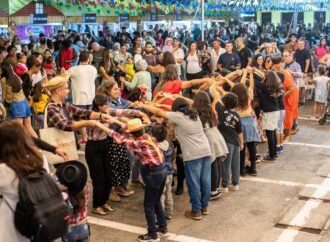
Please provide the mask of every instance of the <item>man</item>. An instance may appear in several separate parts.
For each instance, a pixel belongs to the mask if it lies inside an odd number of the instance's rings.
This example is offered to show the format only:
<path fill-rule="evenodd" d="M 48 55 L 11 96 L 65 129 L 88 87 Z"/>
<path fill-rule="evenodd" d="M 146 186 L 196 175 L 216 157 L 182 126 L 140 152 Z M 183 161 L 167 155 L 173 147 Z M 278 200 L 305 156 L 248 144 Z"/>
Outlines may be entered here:
<path fill-rule="evenodd" d="M 40 37 L 40 43 L 35 45 L 34 44 L 33 51 L 33 52 L 37 52 L 43 55 L 45 51 L 46 50 L 48 49 L 47 45 L 47 41 L 46 37 Z"/>
<path fill-rule="evenodd" d="M 147 62 L 148 66 L 155 66 L 159 64 L 160 62 L 159 57 L 155 55 L 152 53 L 154 48 L 153 47 L 152 43 L 148 42 L 146 42 L 145 47 L 145 51 L 142 57 Z M 155 74 L 151 72 L 150 72 L 152 83 L 153 90 L 155 86 Z"/>
<path fill-rule="evenodd" d="M 185 80 L 185 71 L 182 72 L 181 70 L 183 66 L 185 54 L 182 48 L 180 48 L 180 40 L 178 38 L 174 38 L 172 43 L 173 47 L 173 51 L 172 52 L 176 60 L 177 65 L 178 69 L 178 76 L 179 76 L 181 80 Z"/>
<path fill-rule="evenodd" d="M 217 38 L 215 39 L 214 39 L 212 43 L 213 47 L 210 51 L 211 59 L 211 71 L 212 73 L 216 71 L 218 69 L 217 66 L 218 61 L 221 54 L 225 53 L 227 51 L 223 48 L 221 48 L 221 44 L 219 39 Z"/>
<path fill-rule="evenodd" d="M 241 37 L 240 37 L 236 39 L 236 42 L 238 49 L 237 53 L 240 59 L 241 64 L 241 68 L 246 68 L 246 67 L 251 65 L 252 63 L 252 52 L 249 48 L 245 46 L 244 39 Z"/>
<path fill-rule="evenodd" d="M 239 56 L 235 53 L 233 53 L 233 43 L 231 42 L 227 42 L 225 46 L 226 52 L 221 55 L 218 61 L 218 68 L 220 71 L 220 72 L 224 69 L 226 69 L 232 72 L 238 69 L 240 69 L 240 65 L 241 65 Z"/>
<path fill-rule="evenodd" d="M 96 42 L 94 42 L 91 44 L 91 48 L 93 56 L 93 65 L 96 67 L 98 67 L 100 63 L 103 59 L 103 50 L 102 50 L 100 45 Z"/>
<path fill-rule="evenodd" d="M 284 51 L 283 53 L 284 69 L 290 72 L 291 76 L 292 75 L 297 86 L 298 87 L 299 87 L 299 83 L 303 77 L 303 73 L 302 73 L 300 65 L 293 59 L 293 52 L 291 51 Z M 299 129 L 298 124 L 298 119 L 294 119 L 294 121 L 292 129 L 292 134 L 296 134 L 297 133 Z"/>
<path fill-rule="evenodd" d="M 51 95 L 47 109 L 47 123 L 49 127 L 54 127 L 61 130 L 66 131 L 71 131 L 78 130 L 84 127 L 95 127 L 98 123 L 94 120 L 101 120 L 105 122 L 109 122 L 116 123 L 117 120 L 106 114 L 102 114 L 98 112 L 87 110 L 80 109 L 70 103 L 66 102 L 69 92 L 68 80 L 69 76 L 65 75 L 61 75 L 54 78 L 44 84 L 44 87 L 50 91 Z"/>
<path fill-rule="evenodd" d="M 295 56 L 296 62 L 300 65 L 301 69 L 304 74 L 304 76 L 302 80 L 300 81 L 299 86 L 300 91 L 299 100 L 300 104 L 304 104 L 305 100 L 305 88 L 306 84 L 305 77 L 306 79 L 308 73 L 311 72 L 312 72 L 311 67 L 311 55 L 309 51 L 305 48 L 305 40 L 303 39 L 299 39 L 298 42 L 298 48 L 295 52 Z"/>

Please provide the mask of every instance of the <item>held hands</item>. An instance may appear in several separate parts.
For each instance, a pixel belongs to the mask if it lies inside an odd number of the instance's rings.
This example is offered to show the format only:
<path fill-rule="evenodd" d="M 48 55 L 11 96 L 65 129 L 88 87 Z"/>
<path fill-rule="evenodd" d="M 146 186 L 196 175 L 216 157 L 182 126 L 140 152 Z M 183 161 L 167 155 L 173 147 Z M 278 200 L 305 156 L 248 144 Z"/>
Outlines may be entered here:
<path fill-rule="evenodd" d="M 55 151 L 55 153 L 59 156 L 61 156 L 66 162 L 68 159 L 68 154 L 65 152 L 67 151 L 65 151 L 61 148 L 57 147 Z"/>

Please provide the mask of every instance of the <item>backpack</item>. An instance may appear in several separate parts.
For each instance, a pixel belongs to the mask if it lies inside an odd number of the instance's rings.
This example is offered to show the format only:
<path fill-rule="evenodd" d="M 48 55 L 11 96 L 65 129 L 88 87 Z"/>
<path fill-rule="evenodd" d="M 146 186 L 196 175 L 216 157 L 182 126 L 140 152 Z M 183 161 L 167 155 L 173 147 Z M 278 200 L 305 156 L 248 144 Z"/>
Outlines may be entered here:
<path fill-rule="evenodd" d="M 21 234 L 31 239 L 32 242 L 45 242 L 54 240 L 62 236 L 67 233 L 69 222 L 69 209 L 67 204 L 63 199 L 61 191 L 51 175 L 44 170 L 40 170 L 29 174 L 18 174 L 19 178 L 19 201 L 17 204 L 14 214 L 14 222 L 17 229 Z"/>

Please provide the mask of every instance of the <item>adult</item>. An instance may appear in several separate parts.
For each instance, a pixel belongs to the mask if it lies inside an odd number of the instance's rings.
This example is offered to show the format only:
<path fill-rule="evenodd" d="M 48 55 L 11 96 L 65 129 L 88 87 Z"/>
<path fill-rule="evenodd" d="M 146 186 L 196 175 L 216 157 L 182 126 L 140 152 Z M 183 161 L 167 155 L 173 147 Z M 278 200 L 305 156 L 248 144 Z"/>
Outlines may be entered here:
<path fill-rule="evenodd" d="M 143 104 L 138 106 L 159 116 L 167 119 L 174 124 L 176 136 L 181 146 L 184 163 L 184 167 L 186 176 L 186 181 L 192 209 L 185 211 L 185 216 L 195 220 L 201 220 L 203 215 L 208 214 L 208 204 L 211 193 L 211 152 L 209 144 L 203 130 L 203 126 L 196 110 L 191 109 L 189 104 L 184 98 L 176 98 L 173 103 L 171 112 L 166 112 L 158 108 Z"/>
<path fill-rule="evenodd" d="M 48 49 L 47 45 L 47 41 L 46 37 L 41 37 L 39 41 L 41 43 L 34 45 L 33 50 L 33 52 L 44 53 L 45 50 Z"/>
<path fill-rule="evenodd" d="M 225 69 L 231 72 L 236 70 L 240 68 L 240 64 L 241 65 L 239 56 L 235 53 L 233 51 L 233 43 L 231 42 L 227 42 L 225 46 L 226 52 L 221 55 L 218 61 L 218 68 L 220 71 L 224 71 L 222 70 Z"/>
<path fill-rule="evenodd" d="M 305 47 L 305 40 L 301 39 L 299 39 L 298 42 L 298 49 L 296 49 L 295 54 L 295 58 L 296 62 L 300 65 L 301 69 L 304 74 L 304 76 L 299 83 L 299 87 L 300 91 L 299 96 L 299 102 L 302 104 L 304 104 L 305 100 L 305 94 L 306 82 L 307 74 L 311 72 L 312 72 L 311 60 L 311 56 L 310 51 L 308 51 Z"/>
<path fill-rule="evenodd" d="M 134 42 L 134 46 L 130 49 L 129 50 L 128 52 L 133 56 L 134 56 L 137 48 L 142 48 L 143 50 L 143 41 L 142 37 L 137 37 Z"/>
<path fill-rule="evenodd" d="M 130 90 L 131 90 L 136 87 L 138 87 L 145 86 L 147 90 L 146 95 L 146 100 L 149 102 L 151 102 L 152 98 L 152 86 L 150 73 L 147 70 L 146 72 L 147 66 L 147 64 L 145 60 L 139 60 L 136 64 L 137 73 L 136 73 L 131 81 L 124 81 L 125 86 Z"/>
<path fill-rule="evenodd" d="M 72 43 L 70 39 L 67 39 L 62 42 L 62 49 L 61 49 L 57 58 L 57 66 L 61 67 L 59 68 L 63 68 L 66 70 L 68 70 L 76 60 L 77 58 L 77 54 L 73 48 L 71 46 Z"/>
<path fill-rule="evenodd" d="M 13 67 L 14 70 L 15 68 L 18 63 L 16 52 L 17 50 L 15 46 L 12 45 L 7 48 L 7 52 L 8 54 L 4 61 L 5 62 L 9 64 Z"/>
<path fill-rule="evenodd" d="M 93 65 L 96 67 L 98 67 L 103 58 L 103 51 L 101 47 L 97 42 L 93 42 L 91 45 L 91 49 L 93 56 Z"/>
<path fill-rule="evenodd" d="M 324 56 L 327 54 L 329 49 L 328 49 L 326 41 L 326 37 L 322 37 L 319 42 L 319 45 L 316 46 L 315 51 L 315 55 L 317 60 L 319 60 Z"/>
<path fill-rule="evenodd" d="M 255 55 L 251 64 L 252 67 L 254 67 L 259 70 L 262 71 L 264 70 L 264 65 L 263 67 L 264 61 L 264 59 L 262 55 L 260 54 L 256 54 L 258 55 Z"/>
<path fill-rule="evenodd" d="M 290 50 L 294 53 L 298 47 L 297 39 L 297 35 L 293 33 L 289 36 L 289 40 L 291 40 L 284 46 L 284 50 Z"/>
<path fill-rule="evenodd" d="M 187 65 L 186 70 L 186 74 L 187 80 L 191 80 L 196 79 L 203 78 L 203 72 L 201 60 L 198 55 L 197 47 L 197 43 L 195 42 L 191 42 L 186 56 L 186 61 Z"/>
<path fill-rule="evenodd" d="M 217 38 L 215 39 L 214 39 L 212 43 L 213 47 L 210 51 L 209 53 L 211 54 L 211 72 L 217 72 L 215 71 L 219 68 L 217 66 L 220 55 L 226 52 L 226 50 L 225 49 L 221 47 L 221 43 L 219 39 Z"/>
<path fill-rule="evenodd" d="M 38 58 L 31 58 L 28 65 L 28 70 L 27 72 L 23 74 L 21 78 L 23 82 L 22 86 L 23 88 L 24 94 L 27 100 L 31 100 L 30 99 L 32 96 L 33 80 L 32 76 L 40 72 L 41 64 L 37 59 Z"/>
<path fill-rule="evenodd" d="M 178 38 L 174 38 L 173 41 L 173 48 L 172 52 L 174 57 L 176 61 L 176 64 L 178 68 L 178 73 L 179 77 L 181 80 L 185 80 L 185 69 L 186 69 L 184 65 L 185 61 L 185 59 L 184 61 L 185 55 L 184 51 L 180 46 L 180 41 Z"/>
<path fill-rule="evenodd" d="M 32 75 L 32 86 L 34 87 L 36 84 L 40 82 L 44 82 L 48 81 L 47 74 L 43 67 L 43 62 L 44 58 L 42 54 L 37 52 L 35 52 L 28 58 L 27 62 L 27 66 L 29 66 L 32 64 L 29 64 L 35 62 L 35 59 L 41 63 L 41 67 L 38 73 Z"/>
<path fill-rule="evenodd" d="M 236 43 L 238 48 L 237 51 L 237 53 L 240 59 L 241 64 L 241 68 L 246 68 L 247 66 L 251 66 L 252 62 L 252 51 L 245 45 L 244 40 L 242 37 L 240 37 L 236 39 Z"/>
<path fill-rule="evenodd" d="M 99 67 L 99 71 L 101 74 L 101 76 L 102 80 L 101 85 L 103 81 L 110 80 L 108 81 L 113 80 L 113 76 L 115 75 L 116 69 L 116 65 L 114 61 L 114 58 L 113 51 L 109 49 L 105 49 L 104 51 L 103 49 L 103 60 L 100 62 Z"/>
<path fill-rule="evenodd" d="M 114 61 L 118 64 L 123 65 L 121 66 L 125 66 L 128 57 L 132 57 L 132 55 L 128 52 L 127 51 L 127 46 L 125 45 L 121 45 L 119 54 L 114 57 Z"/>
<path fill-rule="evenodd" d="M 24 127 L 12 121 L 7 123 L 7 121 L 0 124 L 0 133 L 1 137 L 0 142 L 0 193 L 3 196 L 0 208 L 0 237 L 2 241 L 21 242 L 27 242 L 31 240 L 25 237 L 16 229 L 14 221 L 14 214 L 15 208 L 19 200 L 19 174 L 40 171 L 43 169 L 43 161 L 42 154 L 34 144 L 29 134 Z"/>

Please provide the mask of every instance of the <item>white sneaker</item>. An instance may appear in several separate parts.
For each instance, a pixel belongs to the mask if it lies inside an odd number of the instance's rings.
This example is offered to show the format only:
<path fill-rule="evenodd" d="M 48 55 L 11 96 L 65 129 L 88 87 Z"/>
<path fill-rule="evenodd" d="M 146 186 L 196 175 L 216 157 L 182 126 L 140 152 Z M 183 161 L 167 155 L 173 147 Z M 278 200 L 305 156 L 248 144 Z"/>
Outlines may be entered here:
<path fill-rule="evenodd" d="M 221 187 L 220 190 L 222 193 L 228 193 L 229 189 L 228 191 L 228 187 L 224 188 L 225 187 Z"/>
<path fill-rule="evenodd" d="M 239 185 L 231 185 L 230 184 L 229 189 L 235 191 L 239 191 Z"/>

